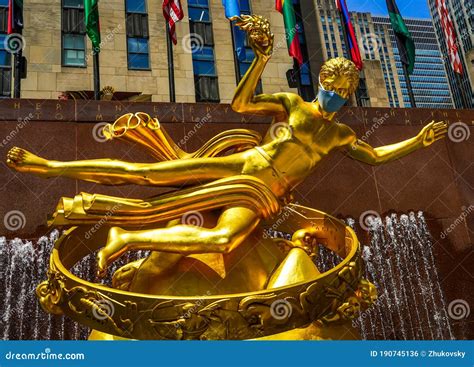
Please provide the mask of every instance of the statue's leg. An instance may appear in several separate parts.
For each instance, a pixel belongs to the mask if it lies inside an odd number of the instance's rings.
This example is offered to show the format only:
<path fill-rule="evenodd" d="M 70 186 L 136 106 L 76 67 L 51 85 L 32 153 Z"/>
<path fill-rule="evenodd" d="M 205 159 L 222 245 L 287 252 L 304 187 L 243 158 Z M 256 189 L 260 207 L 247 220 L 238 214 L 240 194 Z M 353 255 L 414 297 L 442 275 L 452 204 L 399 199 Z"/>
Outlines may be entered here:
<path fill-rule="evenodd" d="M 146 277 L 149 273 L 148 269 L 152 269 L 154 277 L 155 276 L 167 271 L 179 262 L 183 257 L 183 255 L 154 251 L 149 254 L 149 256 L 127 264 L 115 271 L 112 280 L 112 286 L 115 288 L 125 290 L 129 290 L 130 285 L 139 274 Z M 180 224 L 180 219 L 169 221 L 166 227 L 171 227 Z"/>
<path fill-rule="evenodd" d="M 18 171 L 31 173 L 46 177 L 61 176 L 109 185 L 133 184 L 157 186 L 172 186 L 186 184 L 193 184 L 222 178 L 241 173 L 244 162 L 242 154 L 236 154 L 223 157 L 201 158 L 195 158 L 154 163 L 135 163 L 109 159 L 82 160 L 66 162 L 47 160 L 37 156 L 23 149 L 15 147 L 10 150 L 7 155 L 7 164 Z"/>
<path fill-rule="evenodd" d="M 206 253 L 228 253 L 241 244 L 248 235 L 253 231 L 260 221 L 259 216 L 249 208 L 242 207 L 226 208 L 218 219 L 217 225 L 213 228 L 206 228 L 189 225 L 178 225 L 171 227 L 151 230 L 127 231 L 117 227 L 111 227 L 106 246 L 99 251 L 98 258 L 99 273 L 103 274 L 109 264 L 117 259 L 124 253 L 131 250 L 148 250 L 166 252 L 184 255 Z"/>

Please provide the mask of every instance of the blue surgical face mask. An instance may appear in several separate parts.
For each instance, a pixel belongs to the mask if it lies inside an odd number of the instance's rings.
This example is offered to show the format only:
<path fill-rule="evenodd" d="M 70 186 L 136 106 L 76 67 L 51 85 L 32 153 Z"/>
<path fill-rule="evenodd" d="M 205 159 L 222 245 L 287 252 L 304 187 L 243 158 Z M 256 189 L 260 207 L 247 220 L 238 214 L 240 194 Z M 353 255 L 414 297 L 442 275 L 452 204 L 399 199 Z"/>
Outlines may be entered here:
<path fill-rule="evenodd" d="M 333 113 L 338 111 L 348 101 L 335 92 L 331 91 L 325 90 L 321 83 L 319 85 L 319 91 L 317 97 L 319 103 L 323 110 L 329 113 Z"/>

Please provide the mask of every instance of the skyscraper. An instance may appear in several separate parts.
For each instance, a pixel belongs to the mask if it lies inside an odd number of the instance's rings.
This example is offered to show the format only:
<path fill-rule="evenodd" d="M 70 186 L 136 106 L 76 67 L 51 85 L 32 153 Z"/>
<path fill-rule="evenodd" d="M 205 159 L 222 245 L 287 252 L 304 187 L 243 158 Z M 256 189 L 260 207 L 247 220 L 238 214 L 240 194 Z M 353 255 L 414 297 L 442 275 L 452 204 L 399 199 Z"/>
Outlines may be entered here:
<path fill-rule="evenodd" d="M 438 46 L 432 22 L 428 19 L 422 19 L 404 18 L 407 26 L 414 39 L 416 48 L 416 60 L 414 72 L 410 77 L 417 107 L 432 108 L 453 108 L 452 98 L 444 65 L 444 59 Z M 402 105 L 399 100 L 403 100 L 403 106 L 411 107 L 407 86 L 393 30 L 391 29 L 389 17 L 372 16 L 377 40 L 383 40 L 379 46 L 379 53 L 391 106 Z M 387 53 L 388 47 L 384 42 L 387 38 L 383 35 L 387 30 L 393 52 L 395 65 Z M 397 77 L 399 81 L 401 94 L 392 93 L 398 89 L 393 87 L 393 82 Z"/>
<path fill-rule="evenodd" d="M 474 108 L 474 8 L 473 1 L 457 0 L 445 0 L 446 6 L 455 29 L 458 43 L 458 50 L 463 67 L 463 75 L 459 77 L 453 70 L 452 66 L 449 60 L 448 51 L 445 37 L 441 22 L 436 6 L 436 0 L 428 0 L 429 7 L 431 12 L 438 42 L 445 60 L 445 67 L 449 78 L 449 82 L 456 108 Z"/>
<path fill-rule="evenodd" d="M 359 103 L 363 105 L 394 107 L 411 107 L 406 83 L 394 34 L 387 16 L 374 16 L 370 13 L 352 12 L 351 16 L 364 63 L 364 70 L 359 93 L 360 98 Z M 444 65 L 444 60 L 438 45 L 434 28 L 430 19 L 415 19 L 405 18 L 406 23 L 415 40 L 417 57 L 414 73 L 411 77 L 417 107 L 434 108 L 453 108 L 452 98 Z M 332 0 L 315 0 L 317 17 L 320 24 L 319 32 L 321 48 L 324 59 L 340 56 L 348 57 L 343 39 L 340 21 Z"/>

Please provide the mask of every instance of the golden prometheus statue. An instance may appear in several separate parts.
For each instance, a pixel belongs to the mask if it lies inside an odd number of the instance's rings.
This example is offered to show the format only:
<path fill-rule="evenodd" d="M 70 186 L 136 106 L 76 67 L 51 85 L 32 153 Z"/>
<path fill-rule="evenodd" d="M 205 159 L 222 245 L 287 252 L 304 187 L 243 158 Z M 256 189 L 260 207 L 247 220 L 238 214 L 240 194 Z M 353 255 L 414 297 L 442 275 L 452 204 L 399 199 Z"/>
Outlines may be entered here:
<path fill-rule="evenodd" d="M 82 193 L 73 198 L 62 198 L 48 224 L 55 226 L 71 226 L 56 243 L 51 257 L 48 280 L 38 286 L 37 293 L 45 310 L 58 314 L 65 314 L 94 329 L 90 339 L 266 339 L 307 339 L 350 338 L 348 322 L 363 308 L 371 305 L 376 297 L 375 287 L 364 279 L 359 244 L 353 231 L 338 220 L 316 210 L 293 204 L 291 193 L 316 167 L 321 160 L 336 149 L 344 150 L 350 157 L 372 165 L 383 164 L 430 145 L 445 135 L 448 126 L 442 122 L 429 124 L 415 137 L 396 144 L 374 148 L 358 138 L 349 126 L 334 121 L 335 115 L 357 88 L 360 78 L 354 64 L 343 58 L 330 59 L 321 68 L 318 98 L 312 102 L 306 102 L 295 93 L 255 94 L 255 90 L 273 50 L 273 38 L 268 20 L 254 15 L 238 18 L 238 25 L 247 32 L 256 58 L 236 89 L 231 106 L 236 112 L 272 116 L 275 120 L 263 140 L 256 132 L 244 129 L 231 130 L 219 134 L 194 153 L 186 153 L 176 145 L 156 120 L 143 113 L 126 114 L 103 130 L 107 138 L 126 140 L 139 144 L 157 159 L 158 163 L 135 163 L 106 159 L 66 162 L 43 159 L 21 148 L 11 148 L 6 161 L 11 168 L 45 177 L 63 176 L 108 185 L 130 184 L 177 188 L 172 192 L 143 200 Z M 149 257 L 124 266 L 113 274 L 112 287 L 83 280 L 70 273 L 69 269 L 80 259 L 97 250 L 98 273 L 103 277 L 109 265 L 128 250 L 151 250 Z M 321 274 L 314 262 L 317 244 L 323 244 L 342 258 L 341 264 Z M 263 231 L 276 222 L 281 214 L 277 230 L 292 234 L 292 241 L 270 238 Z"/>

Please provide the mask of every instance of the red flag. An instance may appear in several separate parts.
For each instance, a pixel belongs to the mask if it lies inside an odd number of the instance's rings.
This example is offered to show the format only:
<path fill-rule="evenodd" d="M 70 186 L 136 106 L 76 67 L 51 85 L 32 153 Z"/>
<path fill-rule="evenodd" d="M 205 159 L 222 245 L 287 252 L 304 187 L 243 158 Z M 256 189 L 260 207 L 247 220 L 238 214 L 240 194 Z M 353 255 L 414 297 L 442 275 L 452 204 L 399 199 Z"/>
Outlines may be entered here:
<path fill-rule="evenodd" d="M 184 15 L 180 0 L 164 0 L 162 5 L 164 18 L 168 22 L 169 30 L 170 35 L 174 44 L 178 43 L 177 42 L 175 27 L 175 24 L 182 19 L 183 19 Z"/>
<path fill-rule="evenodd" d="M 446 7 L 445 0 L 436 0 L 436 8 L 437 8 L 441 23 L 444 32 L 449 56 L 452 67 L 455 72 L 461 75 L 463 74 L 463 68 L 461 60 L 459 55 L 457 43 L 456 38 L 455 30 L 448 11 Z"/>
<path fill-rule="evenodd" d="M 348 53 L 351 55 L 351 58 L 358 70 L 362 70 L 363 64 L 361 56 L 356 37 L 355 31 L 351 22 L 350 15 L 348 10 L 347 5 L 345 0 L 336 0 L 336 6 L 339 11 L 342 15 L 343 22 L 342 27 L 344 27 L 347 34 L 349 45 L 346 46 L 349 47 Z"/>
<path fill-rule="evenodd" d="M 8 0 L 8 12 L 7 33 L 10 34 L 17 33 L 22 34 L 23 26 L 23 0 Z"/>
<path fill-rule="evenodd" d="M 283 14 L 287 43 L 289 54 L 298 61 L 299 65 L 303 64 L 303 57 L 299 40 L 298 28 L 292 0 L 276 0 L 275 7 L 277 11 Z"/>

